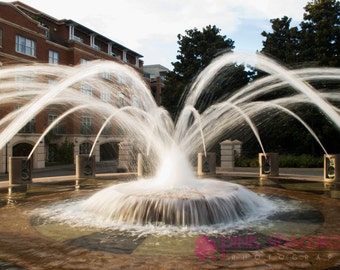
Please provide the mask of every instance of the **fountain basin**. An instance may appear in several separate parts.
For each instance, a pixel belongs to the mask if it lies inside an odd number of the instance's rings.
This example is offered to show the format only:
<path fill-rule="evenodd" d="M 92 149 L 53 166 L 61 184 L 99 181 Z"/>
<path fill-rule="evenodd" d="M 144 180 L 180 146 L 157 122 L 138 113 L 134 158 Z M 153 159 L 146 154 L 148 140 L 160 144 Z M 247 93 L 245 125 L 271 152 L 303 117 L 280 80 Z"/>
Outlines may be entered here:
<path fill-rule="evenodd" d="M 274 209 L 273 204 L 266 199 L 260 196 L 240 185 L 212 179 L 197 180 L 196 182 L 187 185 L 173 186 L 162 185 L 150 178 L 111 186 L 96 193 L 88 199 L 80 203 L 79 210 L 85 213 L 89 212 L 98 216 L 103 219 L 109 219 L 118 223 L 135 224 L 141 225 L 150 224 L 158 226 L 166 225 L 185 226 L 199 226 L 219 224 L 230 224 L 237 221 L 254 217 L 256 214 L 256 218 Z"/>
<path fill-rule="evenodd" d="M 68 206 L 72 202 L 81 202 L 99 188 L 104 188 L 109 184 L 117 183 L 117 181 L 101 180 L 81 180 L 79 189 L 75 189 L 74 182 L 64 183 L 45 184 L 43 193 L 41 188 L 43 184 L 31 184 L 25 200 L 20 200 L 13 206 L 0 207 L 1 226 L 3 233 L 0 242 L 1 253 L 0 260 L 9 262 L 25 269 L 39 268 L 44 269 L 105 269 L 113 265 L 117 268 L 125 269 L 164 269 L 203 269 L 208 263 L 211 267 L 220 268 L 233 268 L 259 265 L 264 267 L 296 269 L 303 265 L 307 269 L 313 268 L 322 269 L 333 266 L 338 265 L 339 253 L 335 248 L 329 253 L 323 247 L 316 249 L 287 248 L 283 243 L 275 247 L 268 248 L 266 244 L 271 239 L 279 234 L 291 239 L 307 235 L 319 237 L 338 235 L 340 230 L 339 201 L 311 192 L 301 192 L 301 183 L 307 188 L 318 186 L 323 191 L 323 184 L 319 182 L 296 182 L 299 190 L 291 190 L 287 184 L 279 188 L 283 180 L 279 181 L 277 185 L 262 186 L 258 179 L 246 179 L 230 179 L 235 183 L 245 185 L 254 193 L 265 194 L 266 198 L 287 198 L 280 204 L 284 211 L 281 215 L 275 214 L 259 222 L 250 222 L 239 227 L 231 226 L 220 234 L 216 234 L 215 226 L 209 226 L 210 229 L 202 233 L 210 239 L 216 242 L 218 254 L 214 254 L 216 260 L 207 259 L 200 259 L 194 251 L 198 248 L 195 241 L 201 237 L 201 232 L 195 233 L 163 233 L 152 232 L 148 234 L 117 230 L 109 228 L 77 227 L 53 220 L 48 219 L 49 215 L 54 214 L 50 207 L 57 206 L 65 213 L 70 210 Z M 245 239 L 248 234 L 256 235 L 260 247 L 253 250 L 246 247 L 222 250 L 221 239 Z M 320 210 L 325 219 L 311 219 L 311 215 L 316 209 Z M 5 190 L 1 199 L 7 201 L 7 194 Z M 46 209 L 46 215 L 40 216 L 40 210 Z M 295 186 L 295 181 L 291 180 L 287 182 Z M 16 198 L 21 194 L 11 194 Z M 293 202 L 293 206 L 286 209 Z M 333 257 L 326 257 L 328 253 Z M 322 259 L 317 258 L 318 253 Z"/>

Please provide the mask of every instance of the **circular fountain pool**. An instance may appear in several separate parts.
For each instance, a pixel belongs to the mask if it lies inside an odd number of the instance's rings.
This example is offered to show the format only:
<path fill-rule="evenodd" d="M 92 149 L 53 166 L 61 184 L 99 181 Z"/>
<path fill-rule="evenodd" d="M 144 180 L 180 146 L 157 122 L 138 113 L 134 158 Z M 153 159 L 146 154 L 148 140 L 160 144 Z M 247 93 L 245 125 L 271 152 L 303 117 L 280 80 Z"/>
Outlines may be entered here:
<path fill-rule="evenodd" d="M 161 227 L 182 227 L 181 230 L 195 231 L 199 228 L 210 226 L 214 228 L 234 226 L 237 222 L 248 222 L 252 220 L 261 220 L 278 209 L 274 202 L 249 190 L 243 186 L 237 184 L 211 179 L 197 180 L 189 185 L 173 186 L 161 186 L 157 181 L 144 179 L 110 186 L 99 191 L 86 199 L 59 204 L 40 210 L 40 215 L 46 218 L 75 225 L 95 227 L 110 227 L 114 226 L 126 228 L 133 226 L 151 228 L 156 231 Z"/>
<path fill-rule="evenodd" d="M 28 269 L 33 267 L 67 269 L 83 268 L 99 269 L 110 266 L 140 269 L 147 267 L 184 269 L 190 266 L 199 270 L 206 262 L 212 267 L 236 263 L 240 265 L 258 264 L 276 266 L 283 265 L 290 269 L 294 269 L 303 263 L 307 265 L 313 264 L 332 265 L 337 257 L 335 247 L 331 251 L 334 257 L 321 261 L 310 257 L 316 252 L 325 252 L 325 247 L 316 247 L 311 250 L 304 247 L 290 247 L 293 239 L 327 237 L 333 237 L 340 233 L 338 226 L 340 220 L 336 214 L 340 208 L 339 202 L 322 195 L 278 188 L 271 185 L 267 187 L 255 185 L 256 181 L 240 180 L 233 181 L 246 186 L 258 196 L 273 203 L 278 208 L 259 219 L 248 219 L 224 226 L 214 225 L 196 227 L 196 231 L 188 226 L 165 225 L 161 226 L 141 225 L 119 226 L 111 220 L 96 220 L 90 215 L 85 220 L 80 214 L 71 219 L 71 213 L 76 214 L 78 207 L 89 199 L 98 189 L 107 186 L 111 181 L 103 181 L 86 186 L 81 182 L 76 190 L 72 184 L 61 183 L 62 190 L 57 189 L 58 185 L 31 185 L 27 190 L 26 197 L 13 204 L 0 208 L 0 217 L 2 221 L 2 235 L 0 239 L 1 259 Z M 213 257 L 207 253 L 205 259 L 200 258 L 202 252 L 213 243 L 215 247 Z M 124 185 L 116 184 L 107 188 L 119 187 L 120 192 L 124 190 Z M 289 256 L 297 256 L 298 253 L 304 256 L 293 261 Z M 314 185 L 318 183 L 304 183 L 306 187 Z M 278 260 L 278 256 L 284 257 L 286 260 Z M 16 198 L 16 193 L 11 193 L 12 198 Z M 305 262 L 305 256 L 309 256 L 309 261 Z M 231 194 L 236 189 L 230 188 Z M 229 260 L 232 253 L 233 261 Z M 298 182 L 300 190 L 302 184 Z"/>
<path fill-rule="evenodd" d="M 266 230 L 274 225 L 285 224 L 289 219 L 289 215 L 293 216 L 297 213 L 308 212 L 310 216 L 302 215 L 304 219 L 314 220 L 316 212 L 309 206 L 290 199 L 277 196 L 270 196 L 263 193 L 257 193 L 239 184 L 216 180 L 206 179 L 193 186 L 177 187 L 165 187 L 157 185 L 150 180 L 142 180 L 116 184 L 107 187 L 89 196 L 72 198 L 47 205 L 34 210 L 32 224 L 41 226 L 48 224 L 49 229 L 51 224 L 68 227 L 77 230 L 101 231 L 120 232 L 136 235 L 158 235 L 185 234 L 189 235 L 210 234 L 223 234 L 230 231 L 245 230 Z M 322 218 L 318 218 L 318 222 L 322 222 Z M 289 225 L 289 230 L 293 229 Z M 277 220 L 281 221 L 276 224 Z"/>

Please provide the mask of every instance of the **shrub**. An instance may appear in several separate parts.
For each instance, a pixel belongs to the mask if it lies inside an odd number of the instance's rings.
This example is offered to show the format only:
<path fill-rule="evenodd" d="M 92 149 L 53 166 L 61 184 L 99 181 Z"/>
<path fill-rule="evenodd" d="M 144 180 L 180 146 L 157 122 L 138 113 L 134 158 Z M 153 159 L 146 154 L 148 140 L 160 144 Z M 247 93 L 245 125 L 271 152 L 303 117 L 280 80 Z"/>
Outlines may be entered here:
<path fill-rule="evenodd" d="M 284 168 L 318 168 L 323 167 L 323 157 L 315 157 L 311 155 L 308 155 L 304 154 L 299 156 L 291 155 L 279 155 L 279 167 Z M 235 166 L 238 167 L 258 167 L 259 165 L 258 157 L 251 158 L 247 158 L 242 156 L 236 156 L 235 159 Z"/>
<path fill-rule="evenodd" d="M 71 143 L 65 140 L 62 144 L 57 147 L 56 160 L 57 162 L 65 164 L 71 164 L 74 162 L 73 143 Z"/>

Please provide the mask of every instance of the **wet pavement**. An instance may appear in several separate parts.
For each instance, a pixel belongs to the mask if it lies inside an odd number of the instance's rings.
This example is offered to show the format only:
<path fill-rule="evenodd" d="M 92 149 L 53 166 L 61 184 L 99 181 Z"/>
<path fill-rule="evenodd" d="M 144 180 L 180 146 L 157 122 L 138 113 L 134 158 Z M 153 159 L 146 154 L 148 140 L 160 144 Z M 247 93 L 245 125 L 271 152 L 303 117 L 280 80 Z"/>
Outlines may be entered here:
<path fill-rule="evenodd" d="M 17 270 L 30 269 L 34 270 L 43 269 L 256 269 L 340 269 L 340 200 L 332 197 L 333 192 L 338 192 L 324 185 L 322 169 L 281 169 L 279 177 L 268 179 L 259 179 L 257 168 L 237 168 L 232 172 L 217 172 L 221 179 L 241 184 L 259 194 L 282 197 L 288 200 L 296 200 L 306 207 L 303 211 L 290 212 L 289 214 L 272 217 L 273 225 L 265 228 L 252 228 L 251 232 L 258 238 L 256 242 L 248 239 L 249 231 L 237 231 L 233 235 L 240 243 L 240 249 L 230 244 L 226 247 L 225 236 L 197 235 L 187 237 L 166 235 L 160 236 L 151 235 L 137 236 L 106 230 L 79 229 L 61 224 L 42 222 L 31 213 L 34 209 L 58 202 L 87 196 L 108 185 L 135 178 L 134 174 L 116 174 L 104 169 L 97 175 L 97 179 L 86 179 L 76 182 L 73 167 L 63 167 L 53 173 L 47 169 L 34 172 L 33 183 L 25 186 L 14 186 L 7 190 L 8 183 L 5 178 L 1 181 L 2 189 L 0 195 L 0 269 L 12 269 Z M 250 248 L 245 243 L 259 243 Z"/>

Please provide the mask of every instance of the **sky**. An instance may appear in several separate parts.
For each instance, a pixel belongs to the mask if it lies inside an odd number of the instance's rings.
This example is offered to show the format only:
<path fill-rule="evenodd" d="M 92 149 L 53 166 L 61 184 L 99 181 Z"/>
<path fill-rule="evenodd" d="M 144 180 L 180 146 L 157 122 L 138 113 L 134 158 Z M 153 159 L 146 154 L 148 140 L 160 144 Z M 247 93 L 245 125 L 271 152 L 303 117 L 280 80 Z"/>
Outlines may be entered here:
<path fill-rule="evenodd" d="M 178 51 L 178 34 L 185 35 L 185 31 L 196 28 L 201 31 L 205 27 L 209 25 L 215 25 L 221 30 L 220 34 L 235 41 L 235 52 L 254 54 L 262 49 L 262 31 L 271 32 L 271 26 L 270 19 L 286 17 L 292 18 L 292 25 L 298 25 L 303 19 L 304 8 L 309 0 L 184 0 L 88 0 L 60 0 L 56 1 L 38 0 L 20 0 L 24 3 L 59 20 L 64 19 L 71 19 L 144 56 L 143 57 L 144 65 L 159 64 L 171 70 L 173 69 L 171 62 L 175 62 Z M 13 2 L 8 0 L 1 0 L 5 2 Z"/>

